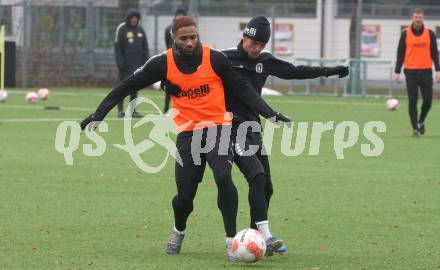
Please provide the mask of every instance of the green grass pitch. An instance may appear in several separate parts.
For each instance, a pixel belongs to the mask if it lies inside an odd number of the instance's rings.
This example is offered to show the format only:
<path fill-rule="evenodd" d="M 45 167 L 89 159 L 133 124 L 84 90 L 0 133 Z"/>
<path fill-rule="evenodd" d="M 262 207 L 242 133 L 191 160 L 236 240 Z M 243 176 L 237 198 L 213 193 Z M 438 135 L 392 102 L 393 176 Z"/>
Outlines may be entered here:
<path fill-rule="evenodd" d="M 82 133 L 79 149 L 73 154 L 74 166 L 67 166 L 62 155 L 55 151 L 54 142 L 57 127 L 61 121 L 69 119 L 80 120 L 94 110 L 108 89 L 52 89 L 52 97 L 47 101 L 40 101 L 36 104 L 26 104 L 24 100 L 25 90 L 10 90 L 8 101 L 0 104 L 0 269 L 316 269 L 440 269 L 440 102 L 435 100 L 427 122 L 427 134 L 420 138 L 412 138 L 407 110 L 407 100 L 401 100 L 401 108 L 393 112 L 385 110 L 385 99 L 318 97 L 266 97 L 267 102 L 296 121 L 356 121 L 362 127 L 368 121 L 384 121 L 388 131 L 379 135 L 386 145 L 383 154 L 377 157 L 363 157 L 359 145 L 366 142 L 363 137 L 354 147 L 345 150 L 345 160 L 337 160 L 333 148 L 333 132 L 324 133 L 319 156 L 308 156 L 307 152 L 295 157 L 285 157 L 280 150 L 281 131 L 277 130 L 270 158 L 275 191 L 270 210 L 271 232 L 284 239 L 289 249 L 286 255 L 267 258 L 256 264 L 234 264 L 226 262 L 223 225 L 216 204 L 216 190 L 211 171 L 207 170 L 195 201 L 195 209 L 189 220 L 188 231 L 181 254 L 177 256 L 166 256 L 164 249 L 173 225 L 171 198 L 175 194 L 174 163 L 170 159 L 163 170 L 156 174 L 147 174 L 138 169 L 128 155 L 111 144 L 124 144 L 122 121 L 109 120 L 109 132 L 102 134 L 107 144 L 107 151 L 101 157 L 87 157 L 82 152 L 82 144 L 91 142 Z M 233 173 L 240 197 L 238 223 L 238 230 L 248 227 L 247 183 L 235 167 Z M 165 155 L 164 148 L 157 146 L 143 154 L 143 158 L 152 164 L 160 162 Z M 156 91 L 142 91 L 140 95 L 152 98 L 162 108 L 163 95 Z M 141 141 L 148 133 L 149 125 L 144 125 L 135 132 L 136 141 Z M 62 110 L 42 110 L 45 105 L 59 105 Z M 138 111 L 145 113 L 151 109 L 144 105 Z M 117 113 L 113 110 L 108 117 L 114 118 Z M 307 146 L 310 141 L 310 132 L 307 137 Z"/>

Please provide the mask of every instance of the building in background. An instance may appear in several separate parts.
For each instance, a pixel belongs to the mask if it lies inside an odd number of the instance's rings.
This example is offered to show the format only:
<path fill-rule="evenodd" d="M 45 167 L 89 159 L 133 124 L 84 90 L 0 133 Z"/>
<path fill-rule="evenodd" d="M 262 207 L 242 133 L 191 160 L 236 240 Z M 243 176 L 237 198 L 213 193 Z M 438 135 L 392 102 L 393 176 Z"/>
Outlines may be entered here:
<path fill-rule="evenodd" d="M 120 1 L 114 0 L 0 0 L 0 23 L 6 25 L 8 40 L 14 40 L 17 45 L 17 64 L 19 85 L 44 85 L 48 79 L 55 85 L 84 83 L 98 85 L 107 84 L 117 77 L 111 48 L 115 29 L 123 12 L 119 7 Z M 225 0 L 220 1 L 208 0 L 139 0 L 139 9 L 143 18 L 142 23 L 150 43 L 150 56 L 165 50 L 163 30 L 171 20 L 175 9 L 182 6 L 197 19 L 203 42 L 221 49 L 233 46 L 241 36 L 243 24 L 256 14 L 264 15 L 275 22 L 273 43 L 269 42 L 267 49 L 273 52 L 286 61 L 305 58 L 314 59 L 346 59 L 349 55 L 349 32 L 354 0 L 274 0 L 270 1 L 248 0 L 239 1 Z M 368 59 L 393 62 L 400 30 L 409 23 L 408 16 L 411 9 L 416 6 L 422 6 L 425 10 L 426 25 L 438 33 L 440 33 L 440 0 L 364 0 L 363 15 L 363 58 Z M 388 74 L 383 70 L 374 68 L 377 74 L 369 74 L 379 80 L 388 80 Z M 53 81 L 53 74 L 68 76 L 59 81 Z"/>

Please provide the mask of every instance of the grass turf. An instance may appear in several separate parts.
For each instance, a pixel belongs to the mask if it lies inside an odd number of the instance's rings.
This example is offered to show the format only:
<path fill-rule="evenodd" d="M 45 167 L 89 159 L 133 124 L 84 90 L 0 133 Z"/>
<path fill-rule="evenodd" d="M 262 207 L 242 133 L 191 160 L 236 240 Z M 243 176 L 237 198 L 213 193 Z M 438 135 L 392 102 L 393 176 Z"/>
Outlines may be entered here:
<path fill-rule="evenodd" d="M 79 148 L 74 154 L 74 166 L 66 166 L 62 155 L 54 149 L 56 128 L 63 119 L 80 120 L 93 111 L 108 89 L 54 89 L 50 100 L 26 105 L 23 91 L 11 90 L 8 101 L 0 105 L 0 269 L 290 269 L 440 269 L 440 235 L 437 230 L 440 223 L 440 150 L 440 103 L 435 101 L 427 122 L 427 134 L 420 138 L 411 138 L 405 99 L 397 112 L 386 111 L 383 99 L 319 97 L 267 97 L 268 102 L 275 108 L 290 116 L 296 121 L 357 121 L 362 129 L 366 122 L 374 120 L 385 121 L 388 131 L 380 135 L 385 145 L 384 153 L 378 157 L 364 157 L 360 151 L 360 144 L 367 142 L 363 138 L 353 147 L 345 151 L 345 160 L 337 160 L 333 148 L 333 132 L 324 133 L 319 156 L 307 156 L 310 139 L 310 126 L 305 153 L 295 157 L 284 157 L 280 150 L 281 131 L 277 129 L 270 159 L 275 192 L 270 209 L 271 232 L 284 239 L 289 249 L 286 255 L 267 258 L 256 264 L 226 263 L 222 222 L 216 204 L 216 190 L 211 171 L 207 170 L 195 201 L 195 209 L 188 222 L 188 232 L 181 255 L 168 257 L 164 252 L 165 243 L 171 231 L 173 222 L 171 200 L 175 193 L 173 161 L 169 160 L 163 170 L 156 174 L 147 174 L 138 169 L 127 154 L 111 145 L 124 143 L 122 121 L 109 121 L 109 132 L 102 134 L 107 144 L 106 153 L 100 157 L 87 157 L 81 152 L 82 144 L 91 142 L 82 134 Z M 233 174 L 240 196 L 238 229 L 248 227 L 247 183 L 235 167 Z M 151 163 L 159 163 L 166 154 L 162 147 L 154 147 L 142 156 Z M 163 97 L 159 92 L 143 91 L 141 95 L 151 97 L 161 108 Z M 145 125 L 134 134 L 138 142 L 147 136 L 149 126 Z M 42 110 L 45 105 L 60 105 L 62 110 Z M 151 110 L 144 105 L 139 112 Z M 116 112 L 112 111 L 108 117 L 115 117 Z"/>

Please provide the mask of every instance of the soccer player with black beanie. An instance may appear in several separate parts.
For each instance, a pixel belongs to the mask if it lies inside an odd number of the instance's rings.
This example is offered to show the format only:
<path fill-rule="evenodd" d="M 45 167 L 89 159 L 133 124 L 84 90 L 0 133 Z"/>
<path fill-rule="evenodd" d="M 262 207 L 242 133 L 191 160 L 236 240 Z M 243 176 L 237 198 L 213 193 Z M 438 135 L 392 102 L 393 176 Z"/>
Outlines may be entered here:
<path fill-rule="evenodd" d="M 326 76 L 339 75 L 340 78 L 349 75 L 349 68 L 345 66 L 325 67 L 297 66 L 274 57 L 272 54 L 263 50 L 271 36 L 270 22 L 263 15 L 251 19 L 245 28 L 242 39 L 236 48 L 223 50 L 231 62 L 236 71 L 252 85 L 255 92 L 260 96 L 267 77 L 271 75 L 284 79 L 308 79 Z M 238 138 L 234 144 L 235 152 L 234 161 L 247 180 L 249 185 L 248 199 L 250 205 L 251 227 L 260 231 L 265 238 L 267 243 L 277 247 L 276 249 L 269 249 L 265 252 L 270 256 L 275 252 L 282 254 L 288 250 L 279 238 L 273 237 L 269 229 L 268 212 L 269 204 L 273 191 L 269 162 L 263 146 L 261 132 L 254 132 L 249 128 L 247 132 L 244 145 L 240 145 Z M 232 138 L 236 139 L 238 127 L 244 122 L 253 121 L 260 124 L 260 117 L 254 109 L 240 100 L 233 96 L 227 96 L 227 107 L 233 114 L 233 125 Z M 250 145 L 257 145 L 259 150 L 254 156 L 241 156 L 242 151 Z"/>
<path fill-rule="evenodd" d="M 426 132 L 425 121 L 432 104 L 433 90 L 432 63 L 434 63 L 435 71 L 435 78 L 436 82 L 440 82 L 440 74 L 439 55 L 437 47 L 437 39 L 434 32 L 423 24 L 424 16 L 424 10 L 417 8 L 412 11 L 412 24 L 403 31 L 402 31 L 398 45 L 394 79 L 399 84 L 401 80 L 400 76 L 402 65 L 404 66 L 404 72 L 406 80 L 408 99 L 408 110 L 413 131 L 411 136 L 418 137 Z M 418 117 L 417 103 L 418 99 L 419 87 L 423 100 L 420 116 Z"/>
<path fill-rule="evenodd" d="M 150 59 L 131 76 L 124 80 L 105 97 L 95 112 L 82 121 L 81 128 L 94 128 L 117 103 L 133 91 L 139 90 L 158 81 L 169 81 L 171 86 L 176 86 L 180 89 L 175 91 L 176 87 L 164 87 L 172 96 L 172 107 L 181 112 L 173 116 L 178 132 L 176 146 L 182 160 L 180 165 L 176 160 L 175 173 L 177 192 L 172 201 L 172 205 L 174 213 L 174 228 L 166 248 L 167 254 L 176 254 L 180 252 L 186 229 L 186 221 L 193 209 L 193 202 L 198 186 L 202 179 L 206 163 L 211 167 L 218 190 L 217 203 L 222 215 L 226 234 L 226 241 L 227 259 L 235 260 L 232 250 L 232 239 L 236 233 L 236 219 L 238 203 L 237 191 L 232 181 L 231 174 L 233 156 L 231 147 L 227 147 L 225 153 L 220 153 L 220 133 L 231 124 L 231 120 L 225 119 L 226 110 L 225 96 L 233 95 L 244 102 L 264 117 L 273 119 L 277 122 L 291 122 L 288 118 L 270 108 L 253 89 L 251 85 L 237 74 L 224 54 L 200 43 L 196 22 L 190 17 L 184 16 L 175 20 L 172 27 L 173 47 L 165 52 Z M 199 163 L 194 158 L 192 153 L 194 149 L 193 138 L 197 138 L 201 134 L 202 144 L 213 144 L 213 149 L 206 153 L 201 153 Z M 202 128 L 199 124 L 209 121 L 218 131 L 213 135 L 208 128 Z"/>

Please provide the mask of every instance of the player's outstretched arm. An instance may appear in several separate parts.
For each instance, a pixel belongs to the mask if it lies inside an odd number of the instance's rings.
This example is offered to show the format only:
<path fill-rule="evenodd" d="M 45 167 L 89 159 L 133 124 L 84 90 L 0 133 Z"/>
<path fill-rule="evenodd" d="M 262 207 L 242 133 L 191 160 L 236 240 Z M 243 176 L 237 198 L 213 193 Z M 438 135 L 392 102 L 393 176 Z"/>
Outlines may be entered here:
<path fill-rule="evenodd" d="M 81 123 L 80 125 L 83 130 L 92 122 L 98 122 L 102 121 L 111 109 L 119 102 L 131 93 L 144 88 L 166 77 L 166 67 L 162 63 L 167 61 L 164 55 L 160 55 L 153 57 L 149 60 L 132 75 L 120 82 L 102 101 L 95 112 L 86 117 Z M 95 129 L 96 126 L 90 127 Z"/>
<path fill-rule="evenodd" d="M 341 78 L 349 75 L 349 66 L 341 66 L 341 65 L 333 67 L 317 66 L 310 66 L 302 65 L 296 66 L 291 63 L 279 59 L 268 53 L 263 56 L 263 63 L 265 71 L 269 74 L 280 78 L 289 80 L 292 79 L 311 79 L 320 77 L 324 76 L 327 77 L 337 75 Z"/>

